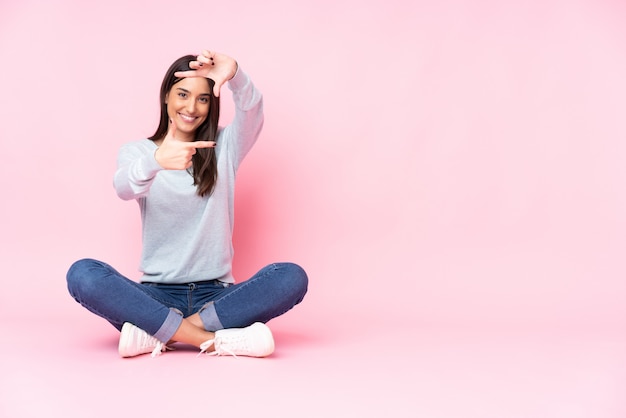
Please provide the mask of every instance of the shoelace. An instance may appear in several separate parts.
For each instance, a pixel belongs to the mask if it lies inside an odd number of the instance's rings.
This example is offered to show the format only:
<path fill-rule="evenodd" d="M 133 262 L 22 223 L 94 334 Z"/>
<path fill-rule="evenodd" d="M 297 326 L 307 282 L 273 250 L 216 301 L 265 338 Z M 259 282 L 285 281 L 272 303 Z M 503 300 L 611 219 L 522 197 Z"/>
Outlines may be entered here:
<path fill-rule="evenodd" d="M 151 354 L 151 357 L 154 358 L 161 355 L 161 353 L 166 351 L 167 350 L 174 350 L 174 348 L 168 346 L 159 341 L 158 341 L 154 349 Z"/>
<path fill-rule="evenodd" d="M 210 355 L 208 356 L 213 356 L 230 355 L 236 358 L 238 356 L 234 352 L 230 350 L 226 347 L 222 346 L 221 340 L 211 339 L 201 344 L 201 349 L 200 353 L 196 356 L 198 357 L 203 354 Z M 206 352 L 213 344 L 215 347 L 214 351 L 210 352 Z"/>
<path fill-rule="evenodd" d="M 201 351 L 198 353 L 197 357 L 199 357 L 201 355 L 206 353 L 207 355 L 211 354 L 206 352 L 210 346 L 214 343 L 215 340 L 213 339 L 209 340 L 208 340 L 201 344 L 200 347 Z"/>

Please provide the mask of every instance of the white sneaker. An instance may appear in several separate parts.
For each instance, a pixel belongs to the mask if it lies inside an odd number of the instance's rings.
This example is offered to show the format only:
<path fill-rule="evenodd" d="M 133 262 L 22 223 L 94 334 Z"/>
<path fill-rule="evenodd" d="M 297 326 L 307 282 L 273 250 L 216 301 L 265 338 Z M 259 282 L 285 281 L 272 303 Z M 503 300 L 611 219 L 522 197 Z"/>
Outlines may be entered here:
<path fill-rule="evenodd" d="M 118 350 L 121 357 L 132 357 L 142 354 L 151 353 L 152 358 L 160 355 L 162 351 L 165 351 L 167 347 L 161 342 L 143 330 L 128 322 L 123 324 L 120 336 Z"/>
<path fill-rule="evenodd" d="M 255 357 L 266 357 L 273 353 L 274 349 L 274 342 L 272 334 L 269 328 L 263 323 L 257 322 L 245 328 L 236 328 L 219 330 L 215 332 L 215 338 L 202 343 L 200 347 L 202 351 L 198 354 L 206 353 L 209 355 L 231 355 L 236 357 L 237 355 Z M 215 351 L 208 352 L 206 351 L 213 346 Z"/>

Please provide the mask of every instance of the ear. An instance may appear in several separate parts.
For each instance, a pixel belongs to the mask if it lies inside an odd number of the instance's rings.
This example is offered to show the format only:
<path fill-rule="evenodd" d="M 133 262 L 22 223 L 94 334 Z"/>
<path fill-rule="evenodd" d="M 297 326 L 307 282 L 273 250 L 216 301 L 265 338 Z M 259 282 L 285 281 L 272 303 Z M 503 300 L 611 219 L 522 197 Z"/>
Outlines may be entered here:
<path fill-rule="evenodd" d="M 165 95 L 164 103 L 167 104 L 168 104 L 169 92 Z"/>

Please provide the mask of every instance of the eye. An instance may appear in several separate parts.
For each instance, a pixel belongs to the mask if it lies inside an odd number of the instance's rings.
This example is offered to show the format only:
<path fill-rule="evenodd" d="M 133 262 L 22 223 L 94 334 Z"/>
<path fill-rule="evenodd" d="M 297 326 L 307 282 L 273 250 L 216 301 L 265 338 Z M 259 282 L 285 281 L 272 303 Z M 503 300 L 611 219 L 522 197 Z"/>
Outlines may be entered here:
<path fill-rule="evenodd" d="M 178 96 L 182 98 L 186 98 L 187 97 L 186 93 L 182 92 L 180 92 L 179 91 Z"/>
<path fill-rule="evenodd" d="M 205 104 L 209 103 L 209 98 L 207 97 L 201 97 L 200 99 L 199 97 L 199 102 Z"/>

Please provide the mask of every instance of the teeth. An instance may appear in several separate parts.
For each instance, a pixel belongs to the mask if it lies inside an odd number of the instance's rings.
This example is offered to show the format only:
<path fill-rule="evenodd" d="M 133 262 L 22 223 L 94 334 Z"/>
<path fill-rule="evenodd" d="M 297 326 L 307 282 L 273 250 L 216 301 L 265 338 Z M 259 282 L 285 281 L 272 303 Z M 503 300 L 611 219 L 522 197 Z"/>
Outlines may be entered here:
<path fill-rule="evenodd" d="M 189 116 L 185 115 L 179 113 L 179 116 L 184 120 L 188 122 L 192 122 L 197 118 Z"/>

